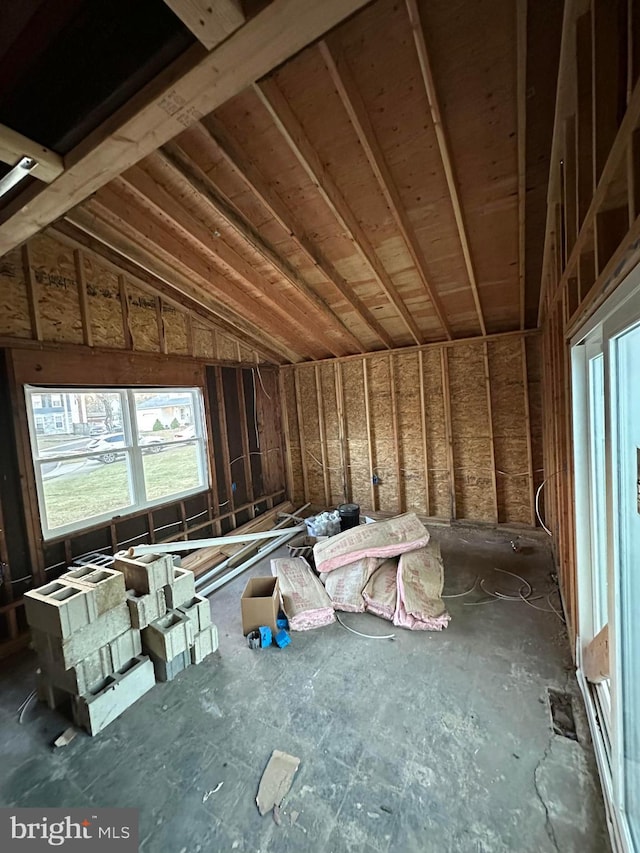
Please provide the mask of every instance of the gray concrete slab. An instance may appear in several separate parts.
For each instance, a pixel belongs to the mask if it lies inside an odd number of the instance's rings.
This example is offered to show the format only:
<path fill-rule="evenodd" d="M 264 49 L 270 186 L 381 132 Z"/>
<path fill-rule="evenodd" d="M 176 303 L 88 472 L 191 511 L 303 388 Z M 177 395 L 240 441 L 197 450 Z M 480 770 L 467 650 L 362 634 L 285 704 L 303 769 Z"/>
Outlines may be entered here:
<path fill-rule="evenodd" d="M 600 787 L 564 627 L 554 612 L 542 612 L 519 602 L 503 601 L 472 605 L 481 593 L 446 600 L 453 618 L 448 629 L 439 635 L 395 629 L 395 640 L 365 640 L 336 625 L 296 635 L 287 649 L 250 650 L 241 634 L 240 595 L 248 577 L 241 576 L 211 597 L 213 620 L 219 630 L 220 651 L 166 683 L 157 685 L 95 739 L 80 733 L 67 748 L 52 752 L 50 743 L 69 723 L 43 706 L 30 706 L 19 725 L 16 709 L 35 685 L 35 656 L 28 652 L 0 668 L 0 805 L 43 806 L 127 806 L 139 808 L 143 853 L 214 853 L 218 851 L 362 853 L 514 853 L 605 853 L 609 850 Z M 514 553 L 504 532 L 465 527 L 434 527 L 432 533 L 441 543 L 446 571 L 445 594 L 463 592 L 480 576 L 490 588 L 513 589 L 508 577 L 492 571 L 496 567 L 522 574 L 539 592 L 552 589 L 552 563 L 544 534 L 521 538 L 521 553 Z M 274 747 L 301 757 L 301 765 L 282 809 L 282 825 L 259 815 L 254 801 L 260 777 Z M 572 694 L 579 741 L 553 735 L 546 696 L 548 686 Z M 343 614 L 346 623 L 368 633 L 390 633 L 390 624 L 369 615 Z M 268 574 L 268 562 L 251 573 Z M 533 602 L 548 611 L 545 598 Z"/>

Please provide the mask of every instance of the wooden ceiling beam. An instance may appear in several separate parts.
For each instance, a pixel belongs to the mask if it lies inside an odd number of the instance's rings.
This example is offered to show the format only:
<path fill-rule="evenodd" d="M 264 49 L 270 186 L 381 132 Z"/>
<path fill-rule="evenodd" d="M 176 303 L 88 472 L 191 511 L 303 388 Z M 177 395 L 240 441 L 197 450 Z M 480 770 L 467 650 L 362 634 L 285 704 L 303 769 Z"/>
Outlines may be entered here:
<path fill-rule="evenodd" d="M 364 347 L 339 318 L 302 277 L 252 225 L 242 215 L 206 174 L 198 167 L 176 143 L 168 143 L 165 147 L 157 152 L 157 156 L 199 195 L 204 199 L 214 212 L 232 228 L 239 237 L 255 250 L 259 252 L 278 273 L 292 285 L 315 313 L 308 319 L 322 323 L 319 327 L 314 323 L 309 327 L 314 330 L 314 334 L 320 329 L 325 338 L 331 343 L 331 351 L 335 353 L 336 348 L 349 352 L 364 352 Z"/>
<path fill-rule="evenodd" d="M 328 40 L 324 40 L 319 43 L 319 49 L 331 78 L 358 138 L 396 225 L 406 245 L 423 288 L 434 310 L 447 339 L 452 339 L 452 332 L 439 296 L 429 281 L 426 271 L 426 260 L 403 204 L 398 190 L 370 120 L 366 107 L 355 82 L 336 36 L 330 36 Z"/>
<path fill-rule="evenodd" d="M 105 184 L 175 136 L 202 116 L 207 114 L 285 61 L 366 4 L 370 0 L 325 0 L 321 3 L 310 3 L 306 0 L 274 0 L 204 57 L 200 46 L 180 58 L 70 153 L 65 159 L 68 168 L 26 205 L 19 197 L 5 212 L 5 220 L 0 227 L 0 256 L 26 240 L 87 198 Z"/>
<path fill-rule="evenodd" d="M 371 270 L 375 279 L 395 308 L 414 341 L 418 344 L 424 342 L 424 337 L 375 251 L 364 230 L 349 207 L 343 195 L 325 168 L 303 129 L 274 79 L 270 78 L 254 84 L 253 89 L 271 117 L 296 158 L 311 180 L 321 196 L 353 243 L 355 248 L 367 263 Z"/>
<path fill-rule="evenodd" d="M 37 143 L 10 128 L 0 124 L 0 161 L 13 167 L 22 157 L 28 157 L 37 161 L 38 165 L 31 171 L 32 175 L 45 183 L 50 183 L 64 171 L 64 164 L 63 159 L 60 155 Z"/>
<path fill-rule="evenodd" d="M 201 124 L 219 154 L 238 176 L 248 190 L 289 235 L 299 249 L 336 289 L 351 307 L 359 320 L 389 349 L 395 346 L 392 338 L 331 262 L 311 240 L 307 235 L 302 225 L 274 188 L 267 182 L 254 162 L 246 155 L 229 135 L 214 114 L 203 119 Z"/>
<path fill-rule="evenodd" d="M 406 0 L 406 5 L 413 34 L 426 93 L 431 117 L 434 127 L 439 151 L 443 166 L 468 277 L 480 328 L 483 336 L 487 334 L 474 267 L 472 261 L 467 231 L 461 204 L 453 162 L 446 134 L 427 48 L 417 0 Z"/>
<path fill-rule="evenodd" d="M 238 0 L 163 0 L 166 4 L 183 23 L 207 49 L 211 50 L 242 25 L 245 21 L 245 16 Z"/>
<path fill-rule="evenodd" d="M 324 351 L 335 353 L 335 342 L 331 343 L 308 315 L 301 310 L 296 301 L 264 278 L 253 265 L 224 240 L 224 232 L 217 237 L 210 227 L 181 205 L 177 199 L 155 180 L 140 164 L 129 170 L 109 186 L 125 185 L 156 218 L 164 219 L 181 232 L 186 245 L 196 245 L 198 251 L 211 260 L 220 276 L 232 288 L 238 288 L 238 279 L 242 286 L 245 311 L 254 302 L 261 303 L 264 322 L 270 317 L 286 341 L 288 331 L 292 341 L 294 333 L 300 341 L 305 341 L 309 355 Z M 152 158 L 159 157 L 156 153 Z"/>
<path fill-rule="evenodd" d="M 117 234 L 125 254 L 163 278 L 161 270 L 180 271 L 180 287 L 190 282 L 185 292 L 189 295 L 200 293 L 201 300 L 205 298 L 209 307 L 239 329 L 246 328 L 245 322 L 257 332 L 253 336 L 265 343 L 271 341 L 271 348 L 282 352 L 288 360 L 296 362 L 307 357 L 304 347 L 298 348 L 267 322 L 268 316 L 262 311 L 258 300 L 247 303 L 247 295 L 242 289 L 219 274 L 217 269 L 214 279 L 212 266 L 188 251 L 188 247 L 155 223 L 150 216 L 137 216 L 134 224 L 131 218 L 131 207 L 112 188 L 103 188 L 99 194 L 86 203 L 86 210 L 94 227 L 99 226 L 98 234 L 105 233 L 101 223 L 105 223 Z M 83 220 L 74 212 L 71 221 L 82 227 Z M 218 302 L 220 310 L 214 309 Z M 120 250 L 119 245 L 113 247 Z"/>

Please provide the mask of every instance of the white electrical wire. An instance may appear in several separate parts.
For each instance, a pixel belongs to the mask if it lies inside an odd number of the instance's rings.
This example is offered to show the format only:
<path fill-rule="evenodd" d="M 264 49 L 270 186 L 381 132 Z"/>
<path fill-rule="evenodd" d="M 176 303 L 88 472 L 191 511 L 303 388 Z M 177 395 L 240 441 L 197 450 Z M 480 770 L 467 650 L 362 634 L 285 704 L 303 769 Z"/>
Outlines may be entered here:
<path fill-rule="evenodd" d="M 344 623 L 336 611 L 336 616 L 337 620 L 342 626 L 344 628 L 354 634 L 363 638 L 370 639 L 395 639 L 395 634 L 381 635 L 371 635 L 363 633 L 352 628 Z"/>
<path fill-rule="evenodd" d="M 267 399 L 271 400 L 271 396 L 266 392 L 261 375 L 259 366 L 257 365 L 256 364 L 255 370 L 257 371 L 260 384 L 264 393 L 267 398 Z"/>

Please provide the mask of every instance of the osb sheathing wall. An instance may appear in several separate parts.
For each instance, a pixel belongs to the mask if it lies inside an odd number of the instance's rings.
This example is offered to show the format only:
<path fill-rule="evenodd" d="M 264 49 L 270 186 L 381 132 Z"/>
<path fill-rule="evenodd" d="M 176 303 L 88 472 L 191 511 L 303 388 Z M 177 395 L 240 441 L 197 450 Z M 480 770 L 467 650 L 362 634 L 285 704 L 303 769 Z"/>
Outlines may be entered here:
<path fill-rule="evenodd" d="M 640 261 L 640 35 L 638 4 L 605 0 L 568 0 L 565 8 L 548 201 L 540 315 L 543 332 L 544 463 L 545 484 L 539 499 L 545 523 L 551 532 L 572 646 L 578 629 L 571 398 L 570 341 Z"/>
<path fill-rule="evenodd" d="M 212 324 L 194 317 L 177 303 L 145 286 L 89 250 L 74 247 L 50 231 L 35 237 L 23 246 L 10 252 L 0 259 L 0 338 L 93 346 L 233 362 L 254 363 L 266 359 L 237 340 L 225 335 Z"/>
<path fill-rule="evenodd" d="M 289 449 L 289 477 L 294 500 L 327 506 L 351 500 L 369 509 L 394 512 L 413 510 L 428 517 L 530 525 L 535 524 L 534 491 L 540 479 L 542 464 L 539 338 L 531 334 L 498 335 L 479 342 L 450 342 L 386 354 L 376 354 L 280 368 L 285 436 Z"/>

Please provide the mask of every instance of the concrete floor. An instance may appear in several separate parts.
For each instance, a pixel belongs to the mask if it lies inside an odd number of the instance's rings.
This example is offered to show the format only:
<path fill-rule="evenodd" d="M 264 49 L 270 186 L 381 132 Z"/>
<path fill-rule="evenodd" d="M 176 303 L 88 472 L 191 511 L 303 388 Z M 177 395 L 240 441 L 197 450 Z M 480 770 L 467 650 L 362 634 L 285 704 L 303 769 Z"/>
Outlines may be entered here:
<path fill-rule="evenodd" d="M 212 596 L 212 609 L 220 634 L 220 652 L 167 684 L 159 685 L 95 739 L 80 734 L 68 747 L 53 752 L 49 744 L 67 726 L 63 717 L 33 704 L 19 725 L 16 710 L 34 686 L 35 657 L 29 652 L 0 669 L 0 806 L 132 806 L 140 809 L 141 850 L 145 853 L 352 851 L 407 853 L 419 852 L 604 853 L 609 850 L 601 794 L 581 701 L 573 673 L 564 627 L 554 613 L 539 612 L 522 603 L 500 601 L 469 607 L 478 594 L 447 600 L 453 620 L 441 635 L 395 629 L 395 641 L 360 639 L 337 624 L 294 636 L 287 650 L 250 651 L 241 635 L 239 600 L 246 574 Z M 551 559 L 542 535 L 522 539 L 523 551 L 514 555 L 506 533 L 465 528 L 433 527 L 433 536 L 441 541 L 446 570 L 445 594 L 465 591 L 478 575 L 504 591 L 509 581 L 494 574 L 494 566 L 520 573 L 538 590 L 550 589 Z M 282 826 L 256 812 L 255 796 L 260 776 L 274 747 L 299 756 L 301 764 L 283 808 Z M 572 693 L 579 742 L 552 733 L 546 694 L 548 686 Z M 390 633 L 390 624 L 369 615 L 344 614 L 345 622 L 368 633 Z M 268 565 L 255 568 L 253 574 L 268 574 Z M 291 826 L 292 811 L 300 815 Z"/>

